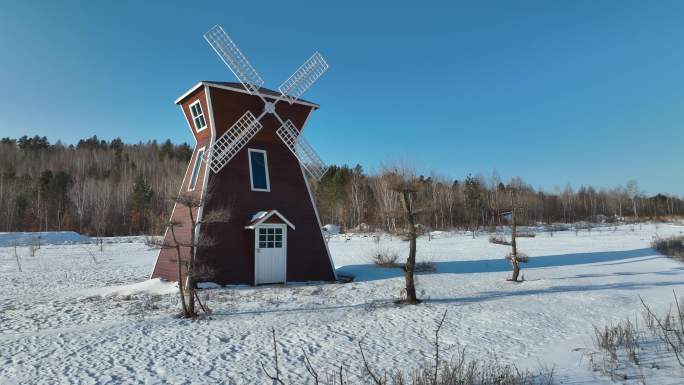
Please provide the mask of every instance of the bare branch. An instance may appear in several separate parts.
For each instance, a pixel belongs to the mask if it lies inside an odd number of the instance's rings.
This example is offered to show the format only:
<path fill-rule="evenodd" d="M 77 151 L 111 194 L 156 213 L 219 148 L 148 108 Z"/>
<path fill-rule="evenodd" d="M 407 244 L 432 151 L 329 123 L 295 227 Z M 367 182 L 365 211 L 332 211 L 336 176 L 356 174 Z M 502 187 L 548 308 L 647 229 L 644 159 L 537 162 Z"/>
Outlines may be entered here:
<path fill-rule="evenodd" d="M 263 363 L 261 363 L 262 369 L 268 378 L 276 382 L 281 385 L 287 385 L 280 378 L 280 373 L 278 361 L 278 354 L 277 349 L 275 329 L 272 327 L 272 336 L 273 344 L 274 358 L 275 360 L 274 365 L 275 371 L 275 375 L 271 375 L 268 371 Z"/>
<path fill-rule="evenodd" d="M 369 375 L 373 381 L 375 385 L 383 385 L 386 383 L 378 377 L 372 370 L 365 357 L 365 356 L 361 342 L 359 340 L 358 344 L 365 370 Z"/>
<path fill-rule="evenodd" d="M 304 362 L 306 370 L 307 370 L 314 380 L 315 385 L 319 385 L 319 379 L 317 371 L 314 369 L 304 348 L 302 348 L 302 351 L 304 355 Z"/>
<path fill-rule="evenodd" d="M 231 218 L 231 210 L 226 207 L 217 209 L 213 209 L 205 213 L 202 218 L 198 223 L 206 224 L 213 223 L 222 223 L 229 222 Z"/>

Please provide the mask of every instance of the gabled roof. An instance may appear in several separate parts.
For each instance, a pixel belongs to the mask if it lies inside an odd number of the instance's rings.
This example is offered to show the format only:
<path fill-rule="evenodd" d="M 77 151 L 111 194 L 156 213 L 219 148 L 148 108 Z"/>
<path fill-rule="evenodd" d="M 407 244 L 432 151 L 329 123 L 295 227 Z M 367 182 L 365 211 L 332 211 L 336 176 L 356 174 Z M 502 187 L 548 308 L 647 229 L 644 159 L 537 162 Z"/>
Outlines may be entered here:
<path fill-rule="evenodd" d="M 295 226 L 289 221 L 280 213 L 276 210 L 268 209 L 270 210 L 260 211 L 253 215 L 251 219 L 244 228 L 247 229 L 253 229 L 257 226 L 263 223 L 271 217 L 275 215 L 284 223 L 288 225 L 293 230 L 295 230 Z"/>
<path fill-rule="evenodd" d="M 174 103 L 178 104 L 188 96 L 199 88 L 205 85 L 216 88 L 229 90 L 249 94 L 249 93 L 241 83 L 233 82 L 207 81 L 201 81 L 194 86 L 189 90 L 178 98 Z M 280 96 L 280 92 L 262 87 L 258 90 L 263 96 L 271 98 L 276 98 Z M 318 104 L 302 99 L 298 99 L 293 102 L 294 103 L 305 105 L 318 109 L 320 107 Z"/>

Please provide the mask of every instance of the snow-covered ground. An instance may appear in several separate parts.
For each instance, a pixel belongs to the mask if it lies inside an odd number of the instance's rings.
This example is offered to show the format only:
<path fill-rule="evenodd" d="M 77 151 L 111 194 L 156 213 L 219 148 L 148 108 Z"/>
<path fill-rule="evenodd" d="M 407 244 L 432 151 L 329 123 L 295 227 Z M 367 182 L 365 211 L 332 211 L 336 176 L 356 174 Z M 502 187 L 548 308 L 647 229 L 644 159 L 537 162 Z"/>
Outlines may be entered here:
<path fill-rule="evenodd" d="M 486 234 L 473 239 L 469 234 L 435 233 L 433 239 L 419 239 L 418 260 L 434 262 L 438 272 L 419 275 L 417 285 L 425 302 L 418 306 L 395 306 L 403 281 L 400 270 L 375 268 L 369 260 L 377 249 L 406 255 L 407 243 L 384 235 L 377 243 L 372 237 L 338 235 L 328 241 L 338 272 L 357 276 L 355 282 L 344 284 L 292 284 L 285 286 L 224 288 L 204 290 L 214 311 L 211 319 L 194 322 L 171 317 L 178 305 L 173 284 L 147 280 L 156 256 L 139 238 L 109 239 L 102 252 L 93 243 L 44 245 L 31 258 L 27 247 L 18 247 L 23 271 L 19 272 L 13 247 L 0 247 L 0 384 L 50 384 L 189 383 L 268 384 L 259 363 L 271 363 L 270 332 L 274 327 L 278 337 L 281 362 L 290 384 L 306 383 L 302 349 L 306 350 L 313 364 L 323 371 L 348 364 L 350 375 L 360 373 L 357 343 L 363 341 L 368 360 L 381 368 L 429 359 L 435 322 L 445 310 L 449 311 L 441 333 L 442 343 L 463 345 L 471 358 L 494 358 L 532 369 L 541 365 L 556 368 L 557 377 L 565 384 L 612 383 L 592 373 L 582 353 L 592 348 L 593 327 L 634 316 L 640 311 L 639 294 L 659 310 L 666 310 L 672 300 L 672 290 L 684 294 L 684 265 L 654 253 L 648 246 L 653 237 L 682 234 L 684 227 L 664 224 L 595 228 L 590 231 L 543 233 L 519 240 L 519 249 L 530 256 L 530 263 L 524 266 L 525 283 L 506 283 L 510 265 L 502 258 L 509 248 L 488 243 Z M 678 368 L 661 368 L 658 383 L 680 383 L 682 372 Z"/>

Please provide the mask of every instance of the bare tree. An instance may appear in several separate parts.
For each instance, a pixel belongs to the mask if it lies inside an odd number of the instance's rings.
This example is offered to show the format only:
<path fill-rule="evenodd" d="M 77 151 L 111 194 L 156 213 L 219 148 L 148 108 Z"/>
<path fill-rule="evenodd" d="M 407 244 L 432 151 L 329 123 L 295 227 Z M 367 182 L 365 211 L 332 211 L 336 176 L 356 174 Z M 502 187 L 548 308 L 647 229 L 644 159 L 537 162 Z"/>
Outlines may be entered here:
<path fill-rule="evenodd" d="M 518 194 L 518 187 L 511 185 L 509 191 L 511 210 L 511 253 L 505 257 L 510 260 L 512 265 L 512 275 L 509 281 L 519 282 L 520 267 L 520 263 L 524 263 L 528 261 L 527 256 L 518 252 L 517 243 L 517 213 L 520 208 L 520 204 Z"/>
<path fill-rule="evenodd" d="M 216 241 L 197 231 L 201 225 L 226 222 L 230 221 L 230 210 L 226 208 L 215 209 L 203 213 L 202 217 L 198 216 L 200 208 L 204 208 L 205 204 L 210 198 L 209 192 L 200 198 L 198 194 L 186 193 L 181 193 L 173 199 L 175 204 L 187 210 L 189 222 L 185 223 L 171 220 L 167 225 L 167 234 L 171 235 L 161 240 L 150 238 L 147 243 L 152 246 L 164 249 L 171 249 L 175 251 L 179 292 L 182 308 L 182 316 L 186 318 L 196 318 L 198 314 L 196 308 L 196 301 L 205 313 L 209 312 L 202 303 L 196 291 L 198 281 L 211 273 L 207 267 L 198 261 L 198 249 L 214 246 Z M 178 229 L 186 225 L 190 226 L 188 238 L 180 235 Z"/>
<path fill-rule="evenodd" d="M 640 194 L 638 183 L 636 180 L 632 179 L 633 180 L 628 181 L 626 187 L 626 191 L 632 202 L 633 214 L 636 219 L 638 219 L 637 199 Z"/>
<path fill-rule="evenodd" d="M 420 186 L 418 182 L 405 171 L 400 175 L 396 175 L 391 189 L 399 194 L 407 227 L 404 236 L 409 242 L 409 254 L 404 266 L 405 286 L 405 298 L 401 301 L 408 304 L 417 304 L 420 302 L 417 297 L 415 283 L 416 249 L 416 241 L 419 235 L 416 221 L 418 216 L 426 214 L 429 210 L 417 208 L 417 197 Z"/>

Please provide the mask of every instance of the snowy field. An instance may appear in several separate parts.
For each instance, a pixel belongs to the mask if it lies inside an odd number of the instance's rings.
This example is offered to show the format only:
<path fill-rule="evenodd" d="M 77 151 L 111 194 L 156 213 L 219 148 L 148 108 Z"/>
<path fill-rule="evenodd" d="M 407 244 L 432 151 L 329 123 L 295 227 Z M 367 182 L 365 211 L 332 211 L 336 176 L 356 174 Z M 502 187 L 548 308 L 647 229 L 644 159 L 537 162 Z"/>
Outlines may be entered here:
<path fill-rule="evenodd" d="M 102 252 L 93 244 L 43 245 L 32 258 L 27 247 L 18 247 L 23 271 L 19 272 L 13 247 L 0 247 L 0 384 L 118 384 L 122 383 L 183 384 L 268 384 L 259 363 L 271 364 L 270 332 L 274 327 L 278 336 L 281 362 L 290 384 L 303 384 L 308 380 L 302 361 L 304 348 L 320 372 L 346 364 L 353 375 L 360 373 L 357 343 L 363 341 L 368 360 L 379 367 L 409 365 L 429 358 L 435 322 L 445 310 L 449 311 L 441 334 L 444 344 L 465 346 L 471 358 L 493 358 L 526 368 L 555 367 L 559 384 L 612 384 L 591 372 L 583 354 L 592 347 L 593 325 L 601 326 L 640 313 L 639 294 L 660 311 L 666 310 L 672 300 L 672 290 L 684 295 L 684 265 L 655 253 L 648 247 L 653 237 L 682 234 L 684 227 L 663 224 L 612 227 L 574 232 L 539 233 L 536 238 L 520 238 L 519 249 L 530 256 L 530 262 L 522 267 L 526 283 L 506 283 L 510 265 L 502 258 L 510 248 L 488 243 L 486 233 L 474 239 L 465 234 L 437 233 L 431 240 L 420 238 L 418 245 L 418 260 L 434 262 L 438 272 L 417 276 L 418 290 L 425 302 L 418 306 L 394 306 L 404 281 L 399 270 L 374 268 L 369 259 L 377 249 L 407 254 L 407 242 L 384 236 L 377 245 L 371 237 L 334 236 L 329 243 L 338 272 L 357 276 L 353 283 L 221 288 L 206 290 L 213 313 L 211 319 L 194 322 L 171 317 L 178 305 L 173 284 L 147 280 L 157 254 L 137 238 L 108 239 Z M 679 369 L 662 368 L 656 383 L 678 383 Z"/>

